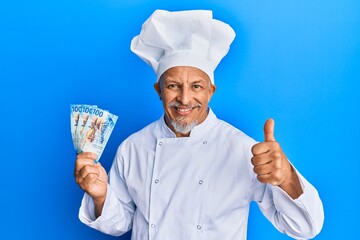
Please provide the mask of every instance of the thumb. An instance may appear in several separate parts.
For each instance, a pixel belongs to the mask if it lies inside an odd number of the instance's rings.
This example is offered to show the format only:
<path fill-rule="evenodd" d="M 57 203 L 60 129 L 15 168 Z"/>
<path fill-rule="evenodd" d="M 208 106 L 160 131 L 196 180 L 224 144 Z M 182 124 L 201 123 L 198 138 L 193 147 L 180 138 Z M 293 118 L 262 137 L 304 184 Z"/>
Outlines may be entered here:
<path fill-rule="evenodd" d="M 274 127 L 275 123 L 273 119 L 269 118 L 271 119 L 269 119 L 265 122 L 264 129 L 264 141 L 267 142 L 272 142 L 276 141 L 274 135 Z"/>

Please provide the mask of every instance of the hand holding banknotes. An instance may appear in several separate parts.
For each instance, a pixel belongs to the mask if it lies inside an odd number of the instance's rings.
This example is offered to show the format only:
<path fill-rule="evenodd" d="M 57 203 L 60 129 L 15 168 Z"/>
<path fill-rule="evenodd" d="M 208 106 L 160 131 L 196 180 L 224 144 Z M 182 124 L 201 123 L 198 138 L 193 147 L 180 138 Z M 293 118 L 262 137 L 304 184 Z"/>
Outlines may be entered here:
<path fill-rule="evenodd" d="M 76 160 L 74 174 L 76 182 L 80 187 L 83 190 L 90 195 L 93 199 L 95 206 L 95 213 L 96 217 L 100 216 L 102 211 L 103 204 L 105 200 L 107 188 L 107 174 L 105 170 L 99 162 L 95 163 L 96 158 L 97 160 L 97 155 L 93 153 L 89 152 L 78 153 Z"/>
<path fill-rule="evenodd" d="M 94 105 L 72 104 L 70 107 L 70 117 L 72 138 L 75 150 L 77 154 L 74 173 L 75 179 L 80 188 L 90 195 L 93 199 L 95 206 L 95 213 L 96 217 L 100 216 L 105 199 L 107 190 L 107 174 L 105 170 L 99 162 L 102 153 L 106 145 L 117 120 L 117 116 Z"/>

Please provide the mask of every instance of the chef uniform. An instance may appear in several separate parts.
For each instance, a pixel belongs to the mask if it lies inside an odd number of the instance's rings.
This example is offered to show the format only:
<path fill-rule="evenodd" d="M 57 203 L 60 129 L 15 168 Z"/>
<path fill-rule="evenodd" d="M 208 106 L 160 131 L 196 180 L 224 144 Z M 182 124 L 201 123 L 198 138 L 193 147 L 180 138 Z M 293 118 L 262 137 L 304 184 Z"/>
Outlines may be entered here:
<path fill-rule="evenodd" d="M 261 183 L 257 179 L 251 163 L 252 154 L 251 149 L 256 142 L 241 131 L 216 117 L 212 110 L 208 109 L 208 117 L 193 129 L 188 137 L 177 138 L 175 134 L 167 125 L 163 116 L 143 129 L 127 138 L 119 147 L 109 174 L 107 193 L 101 216 L 96 219 L 92 198 L 85 193 L 79 213 L 80 220 L 89 226 L 112 235 L 119 236 L 132 229 L 132 239 L 139 240 L 189 240 L 246 239 L 249 207 L 251 201 L 256 201 L 265 217 L 280 231 L 294 238 L 303 239 L 314 237 L 321 230 L 324 217 L 322 203 L 315 188 L 297 172 L 303 191 L 302 195 L 294 200 L 279 187 Z M 153 67 L 159 78 L 163 72 L 173 66 L 190 66 L 197 67 L 207 73 L 213 83 L 213 72 L 223 56 L 225 56 L 235 35 L 232 29 L 226 24 L 213 19 L 210 11 L 193 11 L 171 12 L 157 10 L 144 24 L 140 35 L 133 39 L 131 49 Z"/>

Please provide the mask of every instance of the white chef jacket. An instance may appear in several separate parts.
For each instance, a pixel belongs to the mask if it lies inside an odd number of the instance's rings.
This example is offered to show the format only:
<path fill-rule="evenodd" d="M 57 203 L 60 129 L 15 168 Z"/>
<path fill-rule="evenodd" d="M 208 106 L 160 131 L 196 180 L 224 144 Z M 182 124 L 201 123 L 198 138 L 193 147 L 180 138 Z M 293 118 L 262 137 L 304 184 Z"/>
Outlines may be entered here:
<path fill-rule="evenodd" d="M 246 239 L 249 205 L 251 201 L 256 201 L 262 212 L 278 230 L 294 238 L 312 238 L 321 230 L 324 217 L 322 203 L 315 188 L 298 173 L 304 192 L 297 200 L 291 199 L 281 188 L 259 182 L 253 172 L 251 148 L 256 142 L 239 130 L 225 122 L 218 119 L 210 109 L 207 118 L 192 130 L 189 137 L 177 138 L 164 122 L 164 116 L 126 139 L 119 147 L 109 174 L 109 182 L 106 198 L 101 216 L 96 219 L 94 215 L 94 205 L 91 198 L 85 193 L 79 213 L 80 220 L 89 226 L 111 235 L 118 236 L 132 229 L 132 239 L 137 240 L 191 240 Z"/>

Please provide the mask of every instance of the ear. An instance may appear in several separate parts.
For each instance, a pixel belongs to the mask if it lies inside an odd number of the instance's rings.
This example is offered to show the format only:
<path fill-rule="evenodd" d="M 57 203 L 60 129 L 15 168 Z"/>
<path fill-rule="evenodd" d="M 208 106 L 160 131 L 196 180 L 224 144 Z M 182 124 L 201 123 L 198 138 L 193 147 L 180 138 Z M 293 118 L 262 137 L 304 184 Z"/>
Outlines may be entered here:
<path fill-rule="evenodd" d="M 152 86 L 154 86 L 154 88 L 159 96 L 161 101 L 161 88 L 159 83 L 156 83 Z"/>
<path fill-rule="evenodd" d="M 210 92 L 209 97 L 209 102 L 215 92 L 216 91 L 216 87 L 213 83 L 212 85 L 211 83 L 209 91 Z"/>

